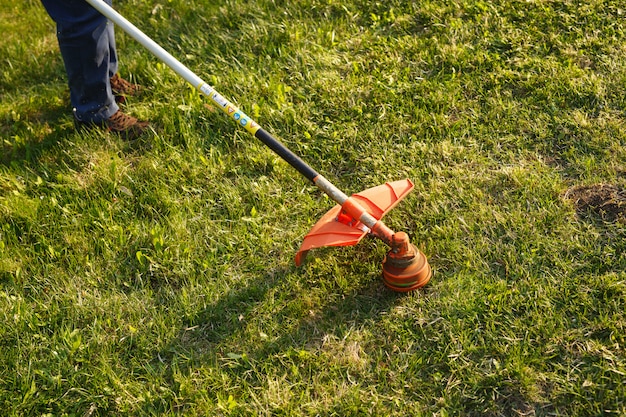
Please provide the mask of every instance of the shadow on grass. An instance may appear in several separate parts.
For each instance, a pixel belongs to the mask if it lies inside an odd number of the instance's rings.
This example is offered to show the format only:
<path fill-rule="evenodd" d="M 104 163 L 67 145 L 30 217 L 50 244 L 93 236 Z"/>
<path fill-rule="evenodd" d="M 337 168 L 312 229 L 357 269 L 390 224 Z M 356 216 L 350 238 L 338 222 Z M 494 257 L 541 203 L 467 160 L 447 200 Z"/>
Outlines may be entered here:
<path fill-rule="evenodd" d="M 70 111 L 68 107 L 63 105 L 56 106 L 32 110 L 25 115 L 24 120 L 14 121 L 12 125 L 1 126 L 2 132 L 10 138 L 0 143 L 0 163 L 7 166 L 23 165 L 24 161 L 36 163 L 40 156 L 47 152 L 66 139 L 69 133 L 73 131 L 73 127 L 68 129 L 67 116 Z M 48 124 L 54 127 L 47 128 Z"/>
<path fill-rule="evenodd" d="M 315 348 L 323 343 L 325 337 L 344 338 L 351 332 L 377 322 L 379 317 L 387 313 L 404 295 L 387 290 L 380 279 L 373 279 L 345 290 L 332 283 L 327 287 L 322 283 L 305 284 L 295 290 L 284 277 L 293 274 L 293 270 L 284 268 L 253 280 L 246 286 L 230 290 L 209 307 L 199 311 L 181 329 L 178 336 L 158 357 L 175 355 L 181 351 L 195 351 L 189 355 L 202 361 L 218 361 L 237 374 L 239 368 L 231 363 L 240 359 L 260 360 L 280 353 Z M 267 314 L 280 327 L 279 331 L 262 321 Z M 269 338 L 263 331 L 280 333 Z M 250 334 L 254 334 L 257 340 L 251 340 Z M 309 299 L 309 293 L 316 293 Z"/>

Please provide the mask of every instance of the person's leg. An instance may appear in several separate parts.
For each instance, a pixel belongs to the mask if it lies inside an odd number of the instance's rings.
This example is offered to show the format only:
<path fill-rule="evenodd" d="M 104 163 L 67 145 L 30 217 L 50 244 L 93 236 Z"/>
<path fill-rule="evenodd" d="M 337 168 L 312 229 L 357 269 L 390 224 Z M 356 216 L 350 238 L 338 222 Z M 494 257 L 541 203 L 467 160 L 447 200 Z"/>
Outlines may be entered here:
<path fill-rule="evenodd" d="M 70 98 L 77 126 L 95 127 L 99 125 L 128 139 L 138 138 L 149 126 L 148 122 L 141 121 L 120 111 L 113 94 L 111 84 L 111 77 L 117 73 L 118 65 L 113 24 L 84 0 L 40 0 L 57 25 L 57 37 L 67 73 L 70 92 Z M 104 0 L 110 5 L 113 0 Z"/>
<path fill-rule="evenodd" d="M 117 70 L 117 55 L 115 49 L 115 43 L 113 25 L 105 17 L 83 0 L 42 0 L 43 5 L 57 25 L 57 37 L 67 73 L 70 92 L 70 98 L 74 114 L 78 121 L 100 123 L 108 119 L 119 110 L 111 90 L 109 79 Z M 111 0 L 106 1 L 111 5 Z"/>

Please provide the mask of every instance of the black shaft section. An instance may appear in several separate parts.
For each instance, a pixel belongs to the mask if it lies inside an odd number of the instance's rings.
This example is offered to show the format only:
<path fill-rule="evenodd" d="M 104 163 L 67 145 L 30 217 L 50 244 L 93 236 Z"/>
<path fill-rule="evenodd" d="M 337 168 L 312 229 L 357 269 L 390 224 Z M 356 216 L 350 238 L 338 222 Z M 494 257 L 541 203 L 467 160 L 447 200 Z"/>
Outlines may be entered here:
<path fill-rule="evenodd" d="M 253 135 L 260 140 L 271 149 L 308 179 L 312 182 L 319 174 L 299 157 L 292 152 L 265 130 L 261 128 Z"/>

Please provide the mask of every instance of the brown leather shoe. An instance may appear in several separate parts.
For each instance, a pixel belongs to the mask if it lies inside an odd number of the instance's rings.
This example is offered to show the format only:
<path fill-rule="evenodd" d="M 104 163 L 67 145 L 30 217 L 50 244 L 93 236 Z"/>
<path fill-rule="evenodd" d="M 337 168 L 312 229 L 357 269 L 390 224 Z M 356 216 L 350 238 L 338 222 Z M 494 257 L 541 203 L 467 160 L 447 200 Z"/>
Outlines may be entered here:
<path fill-rule="evenodd" d="M 104 122 L 109 131 L 120 135 L 124 140 L 134 140 L 141 136 L 146 129 L 148 128 L 149 124 L 147 121 L 141 121 L 118 110 L 117 112 Z"/>
<path fill-rule="evenodd" d="M 78 128 L 88 128 L 100 127 L 119 135 L 124 140 L 132 141 L 140 137 L 149 126 L 148 122 L 139 120 L 119 110 L 109 118 L 99 123 L 89 122 L 83 122 L 75 119 L 75 123 Z"/>
<path fill-rule="evenodd" d="M 115 97 L 116 102 L 121 104 L 125 103 L 127 96 L 135 96 L 139 95 L 142 89 L 140 85 L 132 83 L 126 80 L 121 77 L 117 73 L 110 78 L 110 83 L 111 89 Z"/>

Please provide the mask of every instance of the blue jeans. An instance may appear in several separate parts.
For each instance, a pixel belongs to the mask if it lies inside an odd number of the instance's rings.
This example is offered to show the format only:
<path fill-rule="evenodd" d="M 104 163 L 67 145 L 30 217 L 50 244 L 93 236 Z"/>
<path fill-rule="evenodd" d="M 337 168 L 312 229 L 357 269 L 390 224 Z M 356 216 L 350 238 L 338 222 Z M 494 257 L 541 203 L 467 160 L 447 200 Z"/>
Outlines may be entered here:
<path fill-rule="evenodd" d="M 118 65 L 113 24 L 95 9 L 83 0 L 41 0 L 48 13 L 57 25 L 57 38 L 67 74 L 70 93 L 70 98 L 75 118 L 80 121 L 99 123 L 113 115 L 118 109 L 110 85 L 110 77 L 117 73 Z M 105 0 L 110 6 L 112 0 Z"/>

